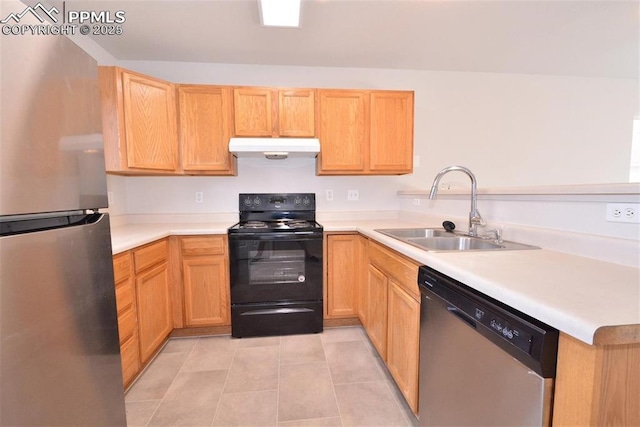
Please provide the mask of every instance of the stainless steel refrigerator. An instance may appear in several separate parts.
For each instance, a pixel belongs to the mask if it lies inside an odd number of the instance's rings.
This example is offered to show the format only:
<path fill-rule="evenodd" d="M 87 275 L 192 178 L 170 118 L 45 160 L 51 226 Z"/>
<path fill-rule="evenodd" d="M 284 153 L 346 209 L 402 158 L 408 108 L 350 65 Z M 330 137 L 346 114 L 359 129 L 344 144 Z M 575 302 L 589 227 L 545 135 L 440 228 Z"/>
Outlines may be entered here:
<path fill-rule="evenodd" d="M 64 36 L 0 35 L 0 91 L 0 228 L 0 426 L 37 425 L 117 426 L 126 424 L 108 215 L 97 211 L 108 206 L 96 61 Z"/>

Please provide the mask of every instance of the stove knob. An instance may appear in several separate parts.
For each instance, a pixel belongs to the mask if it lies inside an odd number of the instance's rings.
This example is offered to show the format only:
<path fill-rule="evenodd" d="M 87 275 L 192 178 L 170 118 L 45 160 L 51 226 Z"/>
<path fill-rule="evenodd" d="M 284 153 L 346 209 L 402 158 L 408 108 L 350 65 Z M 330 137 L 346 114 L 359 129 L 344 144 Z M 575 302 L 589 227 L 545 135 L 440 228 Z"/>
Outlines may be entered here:
<path fill-rule="evenodd" d="M 304 206 L 309 206 L 311 203 L 310 199 L 307 197 L 305 197 L 303 201 Z"/>
<path fill-rule="evenodd" d="M 294 202 L 296 206 L 299 206 L 302 202 L 302 201 L 300 197 L 296 197 Z"/>
<path fill-rule="evenodd" d="M 261 204 L 262 203 L 260 198 L 258 197 L 256 197 L 253 202 L 256 206 L 260 206 Z"/>
<path fill-rule="evenodd" d="M 244 201 L 244 205 L 247 206 L 251 206 L 252 202 L 251 198 L 250 197 L 246 197 Z"/>

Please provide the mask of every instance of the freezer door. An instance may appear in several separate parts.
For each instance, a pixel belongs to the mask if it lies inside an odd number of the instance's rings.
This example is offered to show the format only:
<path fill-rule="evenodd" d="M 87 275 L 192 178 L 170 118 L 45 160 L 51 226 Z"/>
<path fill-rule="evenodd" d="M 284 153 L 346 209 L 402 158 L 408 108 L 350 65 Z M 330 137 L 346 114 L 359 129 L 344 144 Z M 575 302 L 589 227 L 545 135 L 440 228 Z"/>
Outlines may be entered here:
<path fill-rule="evenodd" d="M 114 284 L 108 215 L 97 215 L 95 223 L 58 229 L 0 237 L 0 426 L 29 425 L 121 426 L 126 424 L 120 359 Z"/>
<path fill-rule="evenodd" d="M 3 37 L 0 46 L 1 67 L 0 78 L 0 103 L 2 110 L 0 129 L 0 216 L 107 207 L 106 185 L 100 103 L 96 62 L 80 48 L 64 36 L 32 35 L 28 32 L 18 36 Z M 4 4 L 1 16 L 21 12 L 25 5 L 18 2 L 10 2 L 19 6 L 21 10 L 13 10 Z"/>

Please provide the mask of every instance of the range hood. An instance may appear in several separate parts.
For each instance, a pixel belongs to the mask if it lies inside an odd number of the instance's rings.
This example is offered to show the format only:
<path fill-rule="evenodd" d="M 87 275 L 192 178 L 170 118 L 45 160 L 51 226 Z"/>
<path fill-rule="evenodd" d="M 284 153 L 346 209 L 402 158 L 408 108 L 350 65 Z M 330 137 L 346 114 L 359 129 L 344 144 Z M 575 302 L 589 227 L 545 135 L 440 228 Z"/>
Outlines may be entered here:
<path fill-rule="evenodd" d="M 269 159 L 285 159 L 288 157 L 305 157 L 312 158 L 316 157 L 320 150 L 320 144 L 318 138 L 231 138 L 229 144 L 229 151 L 239 157 L 265 157 Z"/>

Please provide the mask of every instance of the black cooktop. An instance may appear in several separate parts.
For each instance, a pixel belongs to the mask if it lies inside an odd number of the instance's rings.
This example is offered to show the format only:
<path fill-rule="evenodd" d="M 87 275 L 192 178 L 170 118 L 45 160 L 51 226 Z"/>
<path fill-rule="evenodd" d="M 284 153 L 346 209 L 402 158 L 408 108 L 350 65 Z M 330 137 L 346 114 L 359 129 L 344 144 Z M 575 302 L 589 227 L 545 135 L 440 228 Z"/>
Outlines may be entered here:
<path fill-rule="evenodd" d="M 315 221 L 315 194 L 311 193 L 241 193 L 239 197 L 239 222 L 229 229 L 229 233 L 261 233 L 289 231 L 322 231 L 322 226 Z"/>

